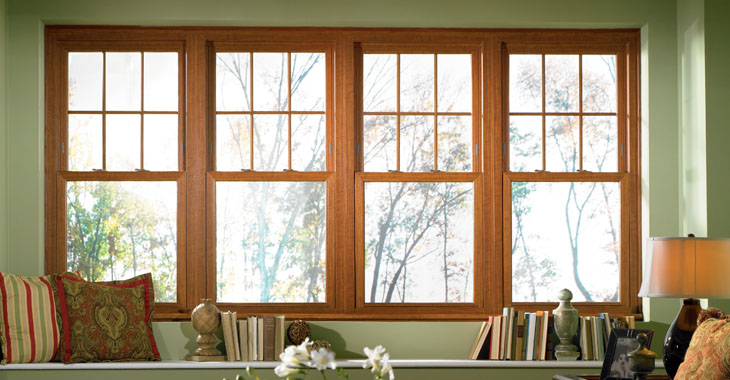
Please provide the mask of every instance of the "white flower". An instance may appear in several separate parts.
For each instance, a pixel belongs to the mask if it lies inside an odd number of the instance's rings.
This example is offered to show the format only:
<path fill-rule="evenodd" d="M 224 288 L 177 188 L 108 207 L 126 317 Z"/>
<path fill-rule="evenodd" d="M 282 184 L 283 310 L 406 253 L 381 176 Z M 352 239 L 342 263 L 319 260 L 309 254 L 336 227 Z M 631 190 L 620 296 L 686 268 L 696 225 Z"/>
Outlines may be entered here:
<path fill-rule="evenodd" d="M 366 347 L 363 350 L 368 357 L 366 361 L 363 365 L 363 368 L 373 368 L 373 370 L 380 365 L 379 363 L 382 357 L 386 350 L 382 345 L 378 345 L 373 349 Z M 375 371 L 372 372 L 375 373 Z"/>
<path fill-rule="evenodd" d="M 386 353 L 382 356 L 380 363 L 381 369 L 380 368 L 379 378 L 383 378 L 386 374 L 388 374 L 390 380 L 394 380 L 395 379 L 393 370 L 391 365 L 389 362 L 389 355 L 390 354 Z"/>
<path fill-rule="evenodd" d="M 394 380 L 394 373 L 391 365 L 389 362 L 389 354 L 385 352 L 386 350 L 380 344 L 373 349 L 366 347 L 363 349 L 368 358 L 363 365 L 363 368 L 372 368 L 371 371 L 375 376 L 376 379 L 382 379 L 388 373 L 390 380 Z"/>
<path fill-rule="evenodd" d="M 328 368 L 336 369 L 335 356 L 334 352 L 329 351 L 325 348 L 320 348 L 317 350 L 312 350 L 310 354 L 312 359 L 307 363 L 310 368 L 314 368 L 318 370 L 318 371 L 322 371 Z"/>
<path fill-rule="evenodd" d="M 310 357 L 309 350 L 306 348 L 312 344 L 307 338 L 303 343 L 298 346 L 291 345 L 286 348 L 283 353 L 280 354 L 280 360 L 286 365 L 290 367 L 304 367 L 306 362 L 310 361 Z"/>
<path fill-rule="evenodd" d="M 282 377 L 289 377 L 295 374 L 302 374 L 307 372 L 303 368 L 299 367 L 289 367 L 286 363 L 282 363 L 276 367 L 275 366 L 274 372 L 277 376 Z"/>

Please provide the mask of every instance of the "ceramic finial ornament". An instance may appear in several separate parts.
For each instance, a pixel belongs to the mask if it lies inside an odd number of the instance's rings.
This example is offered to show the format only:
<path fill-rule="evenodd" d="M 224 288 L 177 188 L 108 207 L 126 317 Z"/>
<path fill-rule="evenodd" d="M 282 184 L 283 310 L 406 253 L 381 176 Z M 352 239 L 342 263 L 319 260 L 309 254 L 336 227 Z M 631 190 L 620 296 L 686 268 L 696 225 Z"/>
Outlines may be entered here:
<path fill-rule="evenodd" d="M 560 304 L 557 309 L 553 310 L 555 331 L 561 342 L 555 348 L 555 355 L 556 359 L 562 361 L 577 360 L 579 355 L 577 347 L 571 342 L 578 329 L 578 311 L 572 306 L 571 302 L 573 295 L 571 291 L 567 289 L 562 289 L 559 294 Z"/>
<path fill-rule="evenodd" d="M 220 314 L 219 309 L 214 305 L 210 299 L 203 299 L 201 303 L 194 309 L 191 315 L 191 319 L 193 327 L 199 334 L 196 340 L 199 347 L 194 354 L 187 357 L 188 361 L 225 361 L 226 357 L 222 355 L 215 347 L 218 340 L 213 333 L 218 329 L 220 322 Z"/>

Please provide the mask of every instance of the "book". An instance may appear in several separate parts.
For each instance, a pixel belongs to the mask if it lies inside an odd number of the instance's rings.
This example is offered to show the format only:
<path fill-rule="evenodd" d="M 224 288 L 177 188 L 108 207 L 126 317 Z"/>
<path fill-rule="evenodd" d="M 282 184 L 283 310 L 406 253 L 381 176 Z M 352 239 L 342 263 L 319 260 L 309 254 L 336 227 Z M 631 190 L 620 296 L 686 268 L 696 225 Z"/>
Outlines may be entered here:
<path fill-rule="evenodd" d="M 487 321 L 483 321 L 481 325 L 476 337 L 475 341 L 469 354 L 469 359 L 475 360 L 478 354 L 477 348 L 480 344 L 480 342 L 482 338 L 483 333 L 488 323 Z"/>
<path fill-rule="evenodd" d="M 555 348 L 560 342 L 560 341 L 554 326 L 554 317 L 550 315 L 548 325 L 548 333 L 546 351 L 546 360 L 556 360 L 555 353 Z"/>
<path fill-rule="evenodd" d="M 256 360 L 262 361 L 264 356 L 263 350 L 264 352 L 263 340 L 264 342 L 264 317 L 257 317 L 257 356 Z"/>
<path fill-rule="evenodd" d="M 494 316 L 493 319 L 493 324 L 491 330 L 492 330 L 490 344 L 490 351 L 489 360 L 499 360 L 500 341 L 500 337 L 502 320 L 502 316 Z"/>
<path fill-rule="evenodd" d="M 508 322 L 509 314 L 509 308 L 504 306 L 502 316 L 502 324 L 500 333 L 499 352 L 499 360 L 505 360 L 505 353 L 506 343 L 505 339 Z"/>
<path fill-rule="evenodd" d="M 241 356 L 239 338 L 237 322 L 237 312 L 231 312 L 231 317 L 230 315 L 229 321 L 231 325 L 232 340 L 232 344 L 234 348 L 235 354 L 235 361 L 241 361 Z"/>
<path fill-rule="evenodd" d="M 478 335 L 478 338 L 469 357 L 470 359 L 475 360 L 479 357 L 483 350 L 485 343 L 488 345 L 487 338 L 488 338 L 491 325 L 490 321 L 484 321 Z"/>
<path fill-rule="evenodd" d="M 515 309 L 512 307 L 508 307 L 508 319 L 506 331 L 505 344 L 505 360 L 513 360 L 513 348 L 515 332 Z"/>
<path fill-rule="evenodd" d="M 526 353 L 526 360 L 530 361 L 534 360 L 534 354 L 535 336 L 537 320 L 537 313 L 529 313 L 528 324 L 528 329 Z"/>
<path fill-rule="evenodd" d="M 235 349 L 233 346 L 233 333 L 231 329 L 231 320 L 232 314 L 229 310 L 228 312 L 221 312 L 221 322 L 223 333 L 223 339 L 226 352 L 226 357 L 228 361 L 235 361 Z"/>
<path fill-rule="evenodd" d="M 594 360 L 595 356 L 594 355 L 593 344 L 592 333 L 592 329 L 590 317 L 583 317 L 584 319 L 586 342 L 585 341 L 586 346 L 587 360 Z"/>
<path fill-rule="evenodd" d="M 256 316 L 250 316 L 247 323 L 249 339 L 248 343 L 249 351 L 249 361 L 253 361 L 258 360 L 257 351 L 258 344 L 257 343 L 257 326 L 258 324 Z"/>
<path fill-rule="evenodd" d="M 238 321 L 238 325 L 240 353 L 241 359 L 243 361 L 249 361 L 250 359 L 248 349 L 248 320 L 249 319 L 245 318 Z"/>
<path fill-rule="evenodd" d="M 543 311 L 537 311 L 536 314 L 535 332 L 535 336 L 533 346 L 533 357 L 532 355 L 533 360 L 540 360 L 540 355 L 539 355 L 541 343 L 540 341 L 541 335 L 541 330 L 543 323 L 542 324 L 543 316 Z"/>
<path fill-rule="evenodd" d="M 579 317 L 580 346 L 581 352 L 581 360 L 589 360 L 589 355 L 588 342 L 586 324 L 586 318 L 582 316 Z"/>
<path fill-rule="evenodd" d="M 594 359 L 597 360 L 603 361 L 604 357 L 603 337 L 602 328 L 600 325 L 600 320 L 596 317 L 591 316 L 591 323 L 593 343 Z"/>
<path fill-rule="evenodd" d="M 525 323 L 525 312 L 521 311 L 518 311 L 516 317 L 515 340 L 513 354 L 513 360 L 524 360 L 524 343 L 525 329 L 524 331 Z"/>
<path fill-rule="evenodd" d="M 546 360 L 546 352 L 548 332 L 548 325 L 549 321 L 550 313 L 549 311 L 543 311 L 543 316 L 541 330 L 540 345 L 539 360 Z"/>
<path fill-rule="evenodd" d="M 275 348 L 275 360 L 279 360 L 280 356 L 284 351 L 285 347 L 285 315 L 276 316 L 276 325 Z"/>
<path fill-rule="evenodd" d="M 276 325 L 276 318 L 273 316 L 265 316 L 263 319 L 263 361 L 275 361 L 275 347 Z"/>

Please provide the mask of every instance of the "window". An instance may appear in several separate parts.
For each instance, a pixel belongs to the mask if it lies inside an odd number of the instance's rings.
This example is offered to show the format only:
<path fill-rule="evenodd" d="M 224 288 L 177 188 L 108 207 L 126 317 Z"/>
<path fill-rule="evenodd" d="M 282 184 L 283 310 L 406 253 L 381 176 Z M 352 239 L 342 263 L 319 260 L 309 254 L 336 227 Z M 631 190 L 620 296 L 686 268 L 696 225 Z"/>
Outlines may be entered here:
<path fill-rule="evenodd" d="M 213 133 L 215 144 L 215 170 L 209 172 L 211 180 L 208 191 L 215 194 L 215 200 L 206 206 L 214 213 L 215 230 L 210 231 L 214 239 L 216 265 L 214 269 L 216 298 L 219 303 L 243 303 L 264 305 L 274 303 L 320 304 L 317 309 L 331 307 L 334 299 L 332 225 L 333 187 L 331 137 L 330 73 L 332 62 L 331 46 L 323 45 L 318 48 L 312 44 L 290 47 L 273 45 L 249 47 L 238 44 L 216 44 L 215 49 L 215 112 Z"/>
<path fill-rule="evenodd" d="M 506 98 L 508 113 L 508 169 L 505 175 L 505 213 L 510 216 L 504 228 L 505 239 L 512 244 L 505 248 L 505 256 L 510 258 L 510 267 L 505 267 L 505 275 L 511 275 L 511 287 L 505 289 L 505 297 L 515 303 L 543 303 L 554 300 L 554 289 L 571 288 L 576 302 L 619 304 L 633 297 L 622 280 L 628 277 L 629 212 L 630 180 L 626 127 L 627 93 L 618 89 L 627 83 L 626 46 L 582 47 L 563 44 L 558 47 L 549 45 L 537 47 L 508 43 L 503 50 L 507 65 L 508 94 Z"/>
<path fill-rule="evenodd" d="M 359 210 L 357 224 L 358 275 L 362 276 L 363 296 L 358 302 L 358 308 L 377 310 L 377 306 L 397 304 L 432 304 L 450 308 L 449 304 L 475 305 L 475 300 L 481 299 L 482 289 L 474 280 L 482 275 L 475 272 L 475 247 L 481 220 L 474 208 L 481 201 L 480 183 L 482 175 L 474 172 L 476 158 L 472 136 L 478 135 L 472 94 L 478 92 L 478 62 L 475 48 L 456 49 L 443 47 L 413 53 L 419 46 L 371 46 L 364 44 L 362 48 L 362 169 L 356 175 L 356 206 Z"/>
<path fill-rule="evenodd" d="M 152 271 L 159 318 L 185 318 L 203 297 L 241 313 L 281 313 L 291 317 L 345 319 L 477 319 L 512 304 L 532 310 L 551 306 L 560 287 L 570 287 L 583 308 L 623 314 L 638 312 L 639 234 L 637 31 L 556 31 L 297 29 L 82 28 L 57 26 L 47 28 L 46 88 L 46 271 L 80 270 L 91 280 L 112 280 Z"/>

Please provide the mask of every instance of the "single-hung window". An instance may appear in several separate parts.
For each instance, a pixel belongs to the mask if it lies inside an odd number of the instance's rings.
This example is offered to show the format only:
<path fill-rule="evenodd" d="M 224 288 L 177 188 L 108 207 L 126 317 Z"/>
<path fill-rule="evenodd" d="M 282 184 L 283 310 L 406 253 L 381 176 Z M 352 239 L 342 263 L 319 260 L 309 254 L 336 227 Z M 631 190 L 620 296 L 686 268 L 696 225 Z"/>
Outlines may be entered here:
<path fill-rule="evenodd" d="M 372 312 L 387 311 L 389 305 L 440 306 L 448 311 L 450 305 L 474 306 L 482 303 L 481 269 L 479 265 L 481 181 L 476 152 L 479 133 L 478 126 L 478 58 L 471 47 L 429 48 L 409 46 L 388 46 L 362 44 L 360 81 L 362 140 L 361 170 L 356 173 L 356 241 L 358 286 L 358 307 Z"/>
<path fill-rule="evenodd" d="M 214 111 L 212 134 L 213 167 L 209 174 L 209 190 L 213 195 L 208 201 L 211 245 L 215 253 L 215 265 L 212 269 L 216 280 L 214 293 L 218 303 L 256 304 L 297 303 L 326 307 L 334 303 L 333 246 L 333 173 L 331 131 L 331 51 L 329 46 L 313 44 L 305 48 L 280 45 L 255 46 L 221 43 L 215 45 L 212 107 Z"/>
<path fill-rule="evenodd" d="M 58 262 L 58 270 L 79 270 L 90 281 L 117 280 L 152 271 L 155 287 L 155 302 L 179 304 L 178 243 L 184 236 L 184 221 L 180 217 L 184 193 L 183 179 L 182 140 L 183 123 L 182 48 L 178 45 L 146 47 L 143 42 L 133 49 L 122 46 L 106 46 L 101 43 L 91 49 L 72 46 L 63 51 L 63 78 L 67 101 L 62 103 L 61 168 L 58 178 L 59 199 L 66 200 L 60 205 L 59 244 L 65 262 Z"/>
<path fill-rule="evenodd" d="M 504 228 L 511 260 L 511 301 L 517 303 L 554 301 L 556 289 L 568 288 L 573 290 L 574 302 L 620 303 L 630 296 L 622 286 L 628 283 L 627 265 L 628 257 L 628 180 L 626 146 L 626 93 L 619 91 L 626 83 L 626 60 L 623 48 L 601 47 L 586 49 L 565 45 L 556 49 L 513 46 L 508 44 L 506 50 L 508 61 L 508 128 L 509 150 L 505 200 L 509 217 Z"/>

